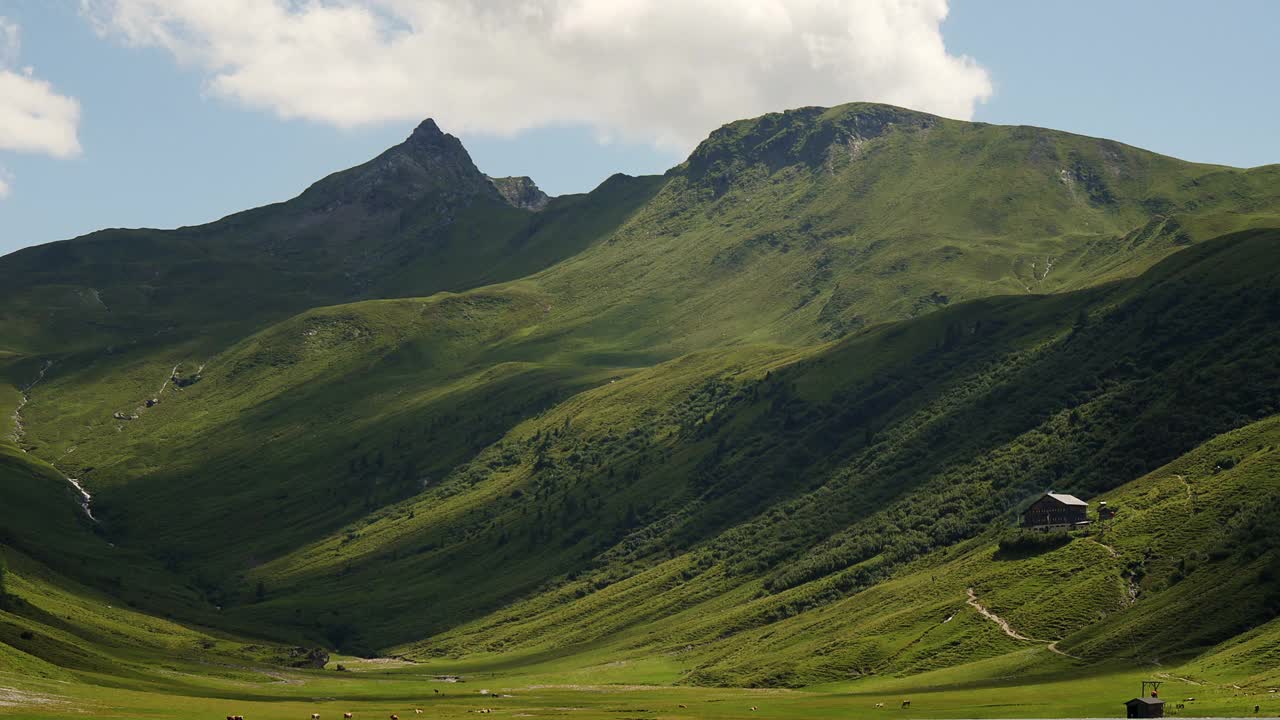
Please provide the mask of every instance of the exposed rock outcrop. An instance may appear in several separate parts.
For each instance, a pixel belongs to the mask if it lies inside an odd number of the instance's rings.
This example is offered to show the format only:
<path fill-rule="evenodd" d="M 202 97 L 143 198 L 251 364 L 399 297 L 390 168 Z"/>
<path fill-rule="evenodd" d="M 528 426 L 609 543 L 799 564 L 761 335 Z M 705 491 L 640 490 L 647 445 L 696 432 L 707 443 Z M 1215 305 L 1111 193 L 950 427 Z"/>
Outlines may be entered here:
<path fill-rule="evenodd" d="M 536 212 L 545 209 L 551 198 L 535 184 L 532 179 L 526 176 L 511 177 L 497 178 L 489 177 L 490 181 L 507 203 L 515 207 Z"/>

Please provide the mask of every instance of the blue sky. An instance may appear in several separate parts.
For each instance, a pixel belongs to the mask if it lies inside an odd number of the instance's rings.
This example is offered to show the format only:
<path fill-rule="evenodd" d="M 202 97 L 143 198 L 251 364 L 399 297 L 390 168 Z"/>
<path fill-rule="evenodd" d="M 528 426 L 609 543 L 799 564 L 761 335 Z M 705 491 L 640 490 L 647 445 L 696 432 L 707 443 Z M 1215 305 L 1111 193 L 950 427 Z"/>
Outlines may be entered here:
<path fill-rule="evenodd" d="M 271 83 L 274 65 L 263 65 L 223 23 L 194 15 L 181 26 L 155 25 L 153 0 L 106 0 L 89 10 L 72 0 L 0 0 L 0 16 L 19 29 L 20 43 L 9 59 L 12 72 L 37 79 L 78 104 L 78 153 L 59 152 L 50 143 L 17 150 L 0 135 L 0 179 L 11 187 L 0 201 L 0 253 L 108 227 L 170 227 L 208 222 L 231 212 L 289 198 L 323 175 L 361 162 L 403 139 L 422 116 L 431 115 L 462 139 L 480 168 L 491 175 L 528 174 L 551 194 L 586 191 L 613 172 L 658 173 L 679 162 L 698 137 L 745 112 L 835 101 L 917 99 L 924 108 L 988 122 L 1038 125 L 1115 139 L 1190 160 L 1245 166 L 1280 162 L 1280 97 L 1271 35 L 1280 24 L 1280 2 L 1007 2 L 955 0 L 945 21 L 930 23 L 936 8 L 888 23 L 889 70 L 876 74 L 858 64 L 885 65 L 860 53 L 882 37 L 853 34 L 825 65 L 809 71 L 811 57 L 736 55 L 736 46 L 794 47 L 786 36 L 775 37 L 776 17 L 763 15 L 681 36 L 670 23 L 714 24 L 705 18 L 593 15 L 567 19 L 594 40 L 547 52 L 533 44 L 505 65 L 464 54 L 476 43 L 460 30 L 444 40 L 431 35 L 394 42 L 357 34 L 339 36 L 344 52 L 363 59 L 383 50 L 368 72 L 388 72 L 386 89 L 345 100 L 351 89 L 319 87 L 309 96 L 295 90 L 342 74 L 332 68 L 285 83 Z M 267 40 L 305 44 L 331 30 L 322 24 L 299 34 L 290 29 L 304 20 L 284 14 Z M 455 43 L 451 55 L 413 56 L 398 49 L 416 40 L 437 49 Z M 427 61 L 438 69 L 404 81 L 393 66 Z M 929 65 L 892 54 L 914 44 L 933 56 Z M 762 12 L 805 2 L 741 0 Z M 525 77 L 514 71 L 522 56 L 546 64 Z M 822 20 L 811 8 L 795 10 L 796 28 Z M 764 61 L 760 82 L 730 87 Z M 485 84 L 510 66 L 515 81 L 502 86 Z M 940 30 L 946 55 L 930 45 L 929 28 Z M 698 75 L 679 77 L 685 67 L 706 73 L 704 88 Z M 615 41 L 607 35 L 615 25 L 629 32 Z"/>

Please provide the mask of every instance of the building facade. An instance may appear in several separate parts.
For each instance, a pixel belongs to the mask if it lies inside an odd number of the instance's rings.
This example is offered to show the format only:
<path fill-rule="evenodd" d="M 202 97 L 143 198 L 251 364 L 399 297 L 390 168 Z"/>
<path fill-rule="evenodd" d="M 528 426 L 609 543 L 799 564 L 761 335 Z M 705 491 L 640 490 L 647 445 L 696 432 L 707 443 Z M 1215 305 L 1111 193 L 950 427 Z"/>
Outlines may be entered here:
<path fill-rule="evenodd" d="M 1034 502 L 1023 514 L 1023 527 L 1042 530 L 1074 529 L 1089 525 L 1088 512 L 1088 503 L 1071 495 L 1049 492 Z"/>

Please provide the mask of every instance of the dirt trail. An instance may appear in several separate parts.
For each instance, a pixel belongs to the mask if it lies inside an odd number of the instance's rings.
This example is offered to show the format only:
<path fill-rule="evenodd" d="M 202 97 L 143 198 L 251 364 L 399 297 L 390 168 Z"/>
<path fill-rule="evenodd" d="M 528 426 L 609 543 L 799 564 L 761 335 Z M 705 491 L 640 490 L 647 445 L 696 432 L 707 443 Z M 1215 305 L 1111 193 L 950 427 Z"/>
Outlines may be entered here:
<path fill-rule="evenodd" d="M 175 374 L 182 363 L 180 362 L 173 367 L 158 390 L 156 397 L 160 398 Z"/>
<path fill-rule="evenodd" d="M 1057 647 L 1059 641 L 1055 641 L 1045 646 L 1048 650 L 1061 656 L 1077 660 L 1083 659 L 1079 657 L 1066 652 Z"/>
<path fill-rule="evenodd" d="M 160 399 L 170 383 L 173 382 L 179 369 L 185 361 L 181 361 L 174 365 L 170 372 L 166 377 L 155 396 L 156 400 Z M 207 363 L 201 363 L 192 376 L 197 377 L 205 370 Z M 175 381 L 174 386 L 176 390 L 181 391 L 184 387 Z"/>
<path fill-rule="evenodd" d="M 1119 555 L 1115 548 L 1102 542 L 1091 536 L 1087 540 L 1100 546 L 1106 550 L 1112 558 L 1117 558 Z"/>
<path fill-rule="evenodd" d="M 1185 486 L 1188 501 L 1194 502 L 1194 493 L 1191 485 L 1182 474 L 1178 474 L 1173 475 Z"/>
<path fill-rule="evenodd" d="M 1156 677 L 1167 680 L 1176 680 L 1188 684 L 1196 686 L 1203 686 L 1205 683 L 1193 680 L 1189 678 L 1171 675 L 1170 673 L 1160 672 L 1162 673 L 1155 673 Z M 1220 687 L 1228 687 L 1223 685 Z"/>
<path fill-rule="evenodd" d="M 966 592 L 968 597 L 967 603 L 978 611 L 981 615 L 995 623 L 1001 628 L 1006 635 L 1017 640 L 1039 642 L 1039 641 L 1021 634 L 1014 630 L 1007 621 L 992 612 L 980 603 L 973 588 L 968 588 Z"/>
<path fill-rule="evenodd" d="M 1029 637 L 1015 631 L 1008 622 L 981 604 L 973 588 L 966 589 L 968 604 L 984 617 L 998 625 L 1006 635 L 1016 640 L 1040 643 L 1045 643 L 1047 650 L 1062 656 L 1074 659 L 1081 659 L 1058 648 L 1058 641 L 1048 641 Z"/>

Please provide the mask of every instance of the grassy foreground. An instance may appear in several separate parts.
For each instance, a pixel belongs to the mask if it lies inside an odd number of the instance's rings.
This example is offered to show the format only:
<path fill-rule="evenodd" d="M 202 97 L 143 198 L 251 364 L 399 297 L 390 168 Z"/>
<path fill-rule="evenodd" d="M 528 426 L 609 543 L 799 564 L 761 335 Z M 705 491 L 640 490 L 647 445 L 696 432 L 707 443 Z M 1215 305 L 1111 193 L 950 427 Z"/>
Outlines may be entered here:
<path fill-rule="evenodd" d="M 396 661 L 348 661 L 349 672 L 259 670 L 223 676 L 172 671 L 170 688 L 92 676 L 73 683 L 0 674 L 0 716 L 31 718 L 99 717 L 106 718 L 188 718 L 242 715 L 251 720 L 342 716 L 347 711 L 358 717 L 412 716 L 418 707 L 429 717 L 468 717 L 485 709 L 506 717 L 635 718 L 749 718 L 877 717 L 885 714 L 895 718 L 966 717 L 1114 717 L 1123 713 L 1122 702 L 1136 694 L 1139 682 L 1152 674 L 1130 668 L 1099 668 L 1071 671 L 1049 665 L 1036 683 L 998 679 L 1002 658 L 904 679 L 873 679 L 801 690 L 676 687 L 660 684 L 678 671 L 678 657 L 652 657 L 575 669 L 555 661 L 519 669 L 477 665 L 403 665 Z M 1261 705 L 1260 717 L 1280 713 L 1280 698 L 1260 684 L 1237 687 L 1239 678 L 1182 677 L 1182 668 L 1155 671 L 1167 683 L 1161 690 L 1172 706 L 1192 696 L 1179 716 L 1253 716 L 1253 706 Z M 435 680 L 438 674 L 465 670 L 463 683 Z M 1024 651 L 1047 655 L 1042 648 Z"/>

